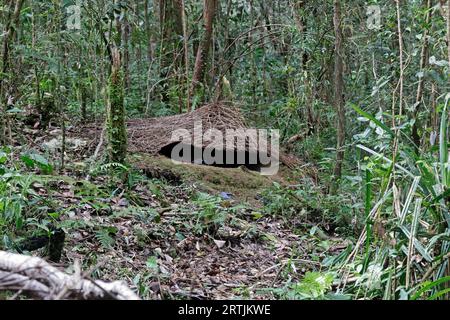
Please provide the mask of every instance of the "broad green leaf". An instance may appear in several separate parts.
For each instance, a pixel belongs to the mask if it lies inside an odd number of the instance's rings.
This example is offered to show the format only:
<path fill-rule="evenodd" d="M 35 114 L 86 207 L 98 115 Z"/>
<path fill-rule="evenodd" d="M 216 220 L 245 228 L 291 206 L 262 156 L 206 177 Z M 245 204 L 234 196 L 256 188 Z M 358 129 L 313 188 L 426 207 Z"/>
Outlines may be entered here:
<path fill-rule="evenodd" d="M 357 106 L 353 104 L 351 104 L 351 107 L 358 113 L 371 121 L 375 124 L 382 129 L 392 137 L 396 136 L 395 135 L 393 131 L 387 126 L 383 123 L 377 119 L 372 115 L 364 111 Z"/>

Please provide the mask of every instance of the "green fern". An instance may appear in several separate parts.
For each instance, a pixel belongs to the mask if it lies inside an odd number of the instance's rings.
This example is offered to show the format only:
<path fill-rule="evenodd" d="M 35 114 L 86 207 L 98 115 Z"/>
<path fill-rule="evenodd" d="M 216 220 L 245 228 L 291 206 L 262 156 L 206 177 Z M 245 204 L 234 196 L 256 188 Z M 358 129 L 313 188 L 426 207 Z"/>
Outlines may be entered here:
<path fill-rule="evenodd" d="M 104 228 L 95 232 L 95 237 L 100 243 L 103 249 L 112 249 L 115 243 L 115 240 L 113 236 L 118 232 L 117 228 L 111 227 L 107 227 L 109 228 Z"/>
<path fill-rule="evenodd" d="M 334 278 L 331 274 L 327 273 L 325 274 L 317 272 L 307 272 L 304 277 L 302 281 L 294 286 L 291 295 L 294 296 L 290 298 L 301 299 L 323 299 L 325 295 L 330 290 L 331 290 Z"/>
<path fill-rule="evenodd" d="M 129 170 L 130 169 L 126 166 L 120 163 L 109 163 L 102 165 L 98 167 L 97 171 L 100 172 L 106 172 L 112 169 L 119 169 L 125 171 L 125 172 Z"/>

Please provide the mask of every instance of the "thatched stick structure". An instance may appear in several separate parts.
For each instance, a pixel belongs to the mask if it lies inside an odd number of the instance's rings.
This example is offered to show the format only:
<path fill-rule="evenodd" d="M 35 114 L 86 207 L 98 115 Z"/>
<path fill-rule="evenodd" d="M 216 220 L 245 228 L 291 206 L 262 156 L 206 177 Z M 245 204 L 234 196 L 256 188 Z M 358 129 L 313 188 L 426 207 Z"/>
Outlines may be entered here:
<path fill-rule="evenodd" d="M 186 130 L 192 137 L 192 144 L 197 145 L 198 135 L 195 135 L 196 124 L 201 123 L 203 135 L 210 130 L 219 130 L 225 138 L 226 130 L 233 130 L 239 132 L 248 132 L 249 128 L 239 109 L 222 103 L 215 103 L 203 106 L 191 112 L 172 116 L 144 119 L 136 119 L 127 121 L 128 141 L 128 151 L 132 153 L 144 153 L 152 155 L 167 155 L 165 152 L 178 143 L 173 141 L 173 133 L 181 129 Z M 243 152 L 260 154 L 272 148 L 269 140 L 266 144 L 261 144 L 259 139 L 251 139 L 251 137 L 243 148 L 236 145 L 231 148 L 216 148 L 226 152 Z M 281 163 L 291 168 L 297 167 L 300 163 L 298 158 L 280 151 L 278 156 Z M 84 127 L 82 134 L 99 137 L 101 128 L 97 127 Z M 211 145 L 209 141 L 203 140 L 200 147 L 204 148 Z M 177 142 L 183 142 L 181 139 Z"/>
<path fill-rule="evenodd" d="M 185 129 L 193 133 L 195 125 L 201 122 L 203 133 L 210 129 L 218 130 L 225 133 L 227 129 L 234 130 L 247 129 L 244 119 L 238 109 L 218 103 L 204 106 L 192 112 L 172 116 L 147 119 L 132 120 L 128 121 L 128 134 L 130 142 L 129 151 L 134 152 L 142 152 L 152 154 L 157 154 L 165 147 L 174 142 L 171 140 L 173 132 L 179 129 Z"/>

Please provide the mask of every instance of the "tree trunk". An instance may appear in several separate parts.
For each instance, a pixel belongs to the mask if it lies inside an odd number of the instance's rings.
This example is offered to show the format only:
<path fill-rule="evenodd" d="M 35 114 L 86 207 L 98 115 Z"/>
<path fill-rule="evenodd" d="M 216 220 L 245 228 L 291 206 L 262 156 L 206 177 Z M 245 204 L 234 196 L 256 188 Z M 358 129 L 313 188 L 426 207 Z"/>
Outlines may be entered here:
<path fill-rule="evenodd" d="M 185 2 L 184 0 L 180 0 L 180 6 L 183 28 L 183 47 L 184 53 L 185 75 L 185 79 L 187 98 L 187 107 L 188 113 L 191 109 L 189 95 L 189 72 L 190 68 L 189 61 L 189 49 L 188 40 L 187 23 L 187 19 L 185 11 Z"/>
<path fill-rule="evenodd" d="M 88 120 L 87 119 L 87 91 L 86 84 L 84 83 L 82 83 L 81 88 L 81 93 L 80 91 L 81 99 L 81 119 L 84 121 Z M 81 80 L 84 81 L 85 81 L 85 79 Z"/>
<path fill-rule="evenodd" d="M 344 95 L 343 66 L 343 36 L 341 24 L 341 7 L 340 0 L 334 0 L 334 15 L 335 45 L 335 51 L 334 90 L 334 105 L 337 115 L 337 138 L 336 157 L 336 161 L 333 173 L 335 179 L 340 180 L 342 173 L 342 165 L 344 158 L 345 130 L 345 117 L 344 100 L 343 93 Z"/>
<path fill-rule="evenodd" d="M 20 14 L 24 1 L 25 0 L 19 0 L 15 1 L 10 1 L 10 8 L 3 37 L 3 42 L 1 55 L 2 63 L 1 73 L 0 80 L 0 111 L 2 114 L 6 114 L 6 104 L 8 100 L 8 97 L 6 97 L 6 91 L 5 78 L 9 72 L 10 48 L 12 42 L 18 29 Z M 7 139 L 6 138 L 6 124 L 4 120 L 8 121 L 7 118 L 2 116 L 0 122 L 0 143 L 5 143 Z M 11 10 L 14 4 L 14 11 Z"/>
<path fill-rule="evenodd" d="M 112 37 L 111 48 L 111 74 L 109 79 L 108 88 L 107 122 L 108 150 L 108 159 L 110 162 L 121 163 L 125 163 L 127 150 L 127 133 L 126 129 L 124 97 L 125 93 L 124 86 L 123 54 L 122 54 L 120 45 L 122 40 L 122 25 L 118 17 L 116 20 L 116 36 Z"/>
<path fill-rule="evenodd" d="M 203 83 L 205 72 L 207 59 L 211 45 L 213 30 L 214 19 L 217 5 L 217 0 L 204 0 L 204 33 L 202 37 L 202 40 L 198 48 L 195 64 L 193 77 L 191 87 L 191 92 L 190 97 L 193 94 L 197 94 L 199 89 Z"/>
<path fill-rule="evenodd" d="M 179 54 L 178 49 L 181 43 L 179 40 L 183 35 L 183 28 L 181 8 L 181 4 L 179 0 L 160 0 L 160 21 L 161 43 L 162 48 L 161 53 L 162 57 L 161 61 L 163 73 L 169 73 L 167 69 L 174 63 L 178 66 L 183 60 L 183 56 Z"/>
<path fill-rule="evenodd" d="M 122 45 L 124 52 L 123 62 L 124 76 L 125 86 L 126 90 L 129 90 L 131 85 L 130 72 L 129 67 L 130 69 L 130 42 L 131 26 L 128 20 L 128 13 L 126 13 L 124 20 Z"/>
<path fill-rule="evenodd" d="M 162 97 L 163 101 L 168 102 L 170 98 L 168 94 L 170 86 L 169 79 L 173 76 L 177 76 L 177 72 L 181 71 L 183 64 L 183 46 L 180 40 L 183 36 L 182 18 L 181 11 L 181 5 L 179 0 L 159 0 L 159 13 L 161 41 L 160 42 L 160 76 L 162 80 L 160 84 Z"/>
<path fill-rule="evenodd" d="M 412 130 L 412 139 L 414 143 L 415 147 L 416 153 L 419 153 L 420 148 L 421 140 L 419 133 L 420 124 L 419 123 L 418 114 L 423 97 L 424 85 L 424 77 L 422 76 L 419 80 L 416 95 L 416 99 L 413 113 L 412 117 L 415 121 Z M 429 46 L 428 37 L 428 29 L 425 29 L 422 36 L 423 42 L 420 59 L 420 71 L 424 70 L 427 64 L 428 58 L 428 44 Z M 426 25 L 428 25 L 431 19 L 431 12 L 432 0 L 425 0 L 425 4 L 427 12 L 426 19 Z"/>
<path fill-rule="evenodd" d="M 153 60 L 154 56 L 153 47 L 153 35 L 150 22 L 149 5 L 150 0 L 145 0 L 144 3 L 144 15 L 145 23 L 146 35 L 148 43 L 147 50 L 147 58 L 149 63 Z"/>
<path fill-rule="evenodd" d="M 112 48 L 112 55 L 113 59 L 112 64 L 112 69 L 108 87 L 108 97 L 109 99 L 108 104 L 107 117 L 108 121 L 107 125 L 108 137 L 108 154 L 110 162 L 123 163 L 125 162 L 127 146 L 127 141 L 125 117 L 124 96 L 124 83 L 122 65 L 120 52 L 118 48 Z"/>

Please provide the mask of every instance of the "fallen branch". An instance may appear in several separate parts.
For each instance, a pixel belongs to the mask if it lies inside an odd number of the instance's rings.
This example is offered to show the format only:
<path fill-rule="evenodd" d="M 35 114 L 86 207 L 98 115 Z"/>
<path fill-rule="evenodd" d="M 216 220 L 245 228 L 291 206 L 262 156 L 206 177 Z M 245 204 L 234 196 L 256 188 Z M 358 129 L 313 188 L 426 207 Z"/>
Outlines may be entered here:
<path fill-rule="evenodd" d="M 69 275 L 52 266 L 45 261 L 39 258 L 16 254 L 0 251 L 0 290 L 9 290 L 26 292 L 43 299 L 53 299 L 57 297 L 61 299 L 82 299 L 86 300 L 105 299 L 130 300 L 139 300 L 139 297 L 122 282 L 118 281 L 110 283 L 98 280 L 83 279 L 78 271 L 73 275 Z"/>

